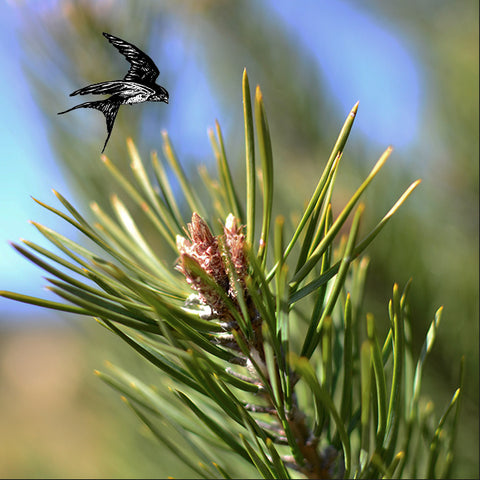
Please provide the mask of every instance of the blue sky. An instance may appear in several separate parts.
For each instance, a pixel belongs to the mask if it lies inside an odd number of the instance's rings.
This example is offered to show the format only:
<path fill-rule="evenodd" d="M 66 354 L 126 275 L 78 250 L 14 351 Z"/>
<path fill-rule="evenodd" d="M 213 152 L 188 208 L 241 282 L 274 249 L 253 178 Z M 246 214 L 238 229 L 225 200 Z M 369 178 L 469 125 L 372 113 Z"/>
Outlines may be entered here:
<path fill-rule="evenodd" d="M 383 25 L 367 11 L 362 11 L 361 4 L 341 1 L 321 2 L 313 0 L 302 0 L 302 8 L 310 15 L 296 16 L 297 2 L 269 0 L 272 12 L 301 43 L 307 52 L 311 53 L 332 97 L 338 102 L 340 112 L 348 111 L 357 100 L 361 100 L 362 121 L 355 124 L 368 141 L 382 149 L 392 143 L 398 149 L 409 148 L 419 140 L 415 136 L 419 120 L 421 88 L 419 67 L 410 47 L 393 29 L 391 25 Z M 31 195 L 51 204 L 56 203 L 51 191 L 53 187 L 69 197 L 68 186 L 62 177 L 49 144 L 40 114 L 22 72 L 22 51 L 17 33 L 17 25 L 22 21 L 21 12 L 6 2 L 0 2 L 0 64 L 2 68 L 0 95 L 2 157 L 0 163 L 0 289 L 14 290 L 31 295 L 45 296 L 41 271 L 15 253 L 8 243 L 22 237 L 45 245 L 43 239 L 27 221 L 33 219 L 61 231 L 66 231 L 57 219 L 33 202 Z M 172 28 L 167 60 L 182 72 L 180 84 L 175 86 L 177 95 L 168 108 L 188 111 L 188 115 L 170 115 L 170 118 L 190 118 L 181 131 L 191 139 L 192 155 L 199 145 L 209 148 L 206 130 L 217 116 L 217 106 L 201 66 L 191 58 L 189 62 L 183 61 L 193 53 L 186 49 L 182 37 L 182 29 Z M 38 308 L 23 305 L 0 298 L 0 317 L 19 312 L 38 313 Z M 189 71 L 182 71 L 186 64 Z"/>
<path fill-rule="evenodd" d="M 33 218 L 41 223 L 47 223 L 54 228 L 62 228 L 58 221 L 33 202 L 31 196 L 48 202 L 52 197 L 51 189 L 56 188 L 68 191 L 48 143 L 45 130 L 42 126 L 41 115 L 32 97 L 21 67 L 21 50 L 16 30 L 19 18 L 12 6 L 4 2 L 0 2 L 0 63 L 2 70 L 0 81 L 0 107 L 1 117 L 0 140 L 1 149 L 0 172 L 0 289 L 17 291 L 31 295 L 45 295 L 42 286 L 44 282 L 39 269 L 21 258 L 7 242 L 12 241 L 17 242 L 20 237 L 41 243 L 43 238 L 28 221 Z M 38 309 L 0 298 L 0 322 L 4 314 L 29 311 L 38 313 Z"/>
<path fill-rule="evenodd" d="M 362 11 L 361 2 L 347 2 L 336 0 L 328 3 L 315 0 L 301 0 L 302 8 L 310 14 L 301 16 L 295 15 L 298 8 L 298 2 L 271 0 L 271 6 L 285 23 L 293 35 L 299 38 L 306 51 L 310 52 L 315 59 L 331 93 L 344 111 L 348 111 L 357 100 L 361 100 L 361 114 L 363 121 L 356 125 L 371 142 L 383 146 L 394 143 L 396 148 L 402 148 L 411 144 L 414 140 L 418 125 L 420 94 L 420 82 L 418 66 L 404 39 L 394 33 L 392 25 L 381 25 L 370 11 Z"/>

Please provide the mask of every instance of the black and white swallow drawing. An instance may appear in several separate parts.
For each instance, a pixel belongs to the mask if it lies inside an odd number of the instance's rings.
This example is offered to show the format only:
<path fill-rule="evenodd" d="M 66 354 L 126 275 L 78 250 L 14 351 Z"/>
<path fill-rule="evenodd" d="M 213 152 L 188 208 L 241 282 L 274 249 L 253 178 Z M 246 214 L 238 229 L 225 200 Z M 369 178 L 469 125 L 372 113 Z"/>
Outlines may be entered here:
<path fill-rule="evenodd" d="M 104 100 L 85 102 L 58 114 L 63 114 L 79 108 L 92 108 L 100 110 L 106 117 L 107 130 L 108 134 L 102 152 L 104 151 L 111 134 L 115 119 L 120 106 L 124 104 L 130 105 L 147 101 L 164 102 L 168 104 L 169 94 L 165 88 L 155 83 L 160 72 L 152 59 L 137 47 L 126 41 L 105 32 L 103 34 L 107 39 L 126 59 L 131 65 L 123 80 L 106 81 L 90 85 L 72 92 L 70 96 L 90 94 L 110 94 L 111 96 Z"/>

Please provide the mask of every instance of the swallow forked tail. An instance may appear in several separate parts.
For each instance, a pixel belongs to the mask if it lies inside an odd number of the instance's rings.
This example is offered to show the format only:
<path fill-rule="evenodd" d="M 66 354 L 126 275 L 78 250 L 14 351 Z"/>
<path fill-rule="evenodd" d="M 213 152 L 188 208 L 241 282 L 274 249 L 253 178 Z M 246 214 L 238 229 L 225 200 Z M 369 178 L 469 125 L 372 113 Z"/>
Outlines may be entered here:
<path fill-rule="evenodd" d="M 121 103 L 108 98 L 104 100 L 87 102 L 80 104 L 69 109 L 58 113 L 59 114 L 63 114 L 79 108 L 93 108 L 101 111 L 104 115 L 106 119 L 107 130 L 108 134 L 103 148 L 101 153 L 103 153 L 110 137 L 111 133 L 117 113 Z"/>

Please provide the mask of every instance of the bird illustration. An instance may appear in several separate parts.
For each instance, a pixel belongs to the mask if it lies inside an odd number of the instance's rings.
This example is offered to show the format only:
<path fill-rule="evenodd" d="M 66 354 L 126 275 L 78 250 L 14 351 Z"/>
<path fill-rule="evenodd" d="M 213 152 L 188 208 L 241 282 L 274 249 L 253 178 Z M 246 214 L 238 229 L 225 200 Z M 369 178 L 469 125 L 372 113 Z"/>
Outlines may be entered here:
<path fill-rule="evenodd" d="M 90 85 L 72 92 L 70 96 L 90 94 L 110 94 L 111 96 L 105 100 L 86 102 L 59 113 L 63 114 L 79 108 L 92 108 L 100 110 L 105 115 L 108 134 L 102 152 L 104 151 L 110 136 L 119 107 L 124 104 L 134 104 L 149 101 L 168 103 L 169 95 L 165 88 L 155 83 L 160 72 L 151 58 L 134 45 L 110 34 L 103 32 L 108 41 L 121 53 L 131 65 L 123 80 L 106 81 Z"/>

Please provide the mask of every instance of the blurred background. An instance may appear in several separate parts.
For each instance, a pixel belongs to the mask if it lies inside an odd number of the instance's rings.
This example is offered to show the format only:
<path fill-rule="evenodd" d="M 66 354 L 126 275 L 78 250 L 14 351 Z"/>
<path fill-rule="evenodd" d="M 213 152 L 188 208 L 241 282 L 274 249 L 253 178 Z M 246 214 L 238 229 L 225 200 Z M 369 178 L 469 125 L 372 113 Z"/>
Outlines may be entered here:
<path fill-rule="evenodd" d="M 424 392 L 442 413 L 458 385 L 460 357 L 466 355 L 467 378 L 458 435 L 455 478 L 478 478 L 479 329 L 478 304 L 478 2 L 467 0 L 346 1 L 285 0 L 109 1 L 48 0 L 44 2 L 5 0 L 0 3 L 0 148 L 0 288 L 48 298 L 41 271 L 15 253 L 8 243 L 23 238 L 48 246 L 28 220 L 35 220 L 79 241 L 74 231 L 36 204 L 30 196 L 58 207 L 52 188 L 61 192 L 88 217 L 87 206 L 92 199 L 108 208 L 108 196 L 119 188 L 105 174 L 99 156 L 107 133 L 102 113 L 85 108 L 60 116 L 56 114 L 86 100 L 68 97 L 71 92 L 93 82 L 122 78 L 130 65 L 100 34 L 105 31 L 138 45 L 153 58 L 161 72 L 158 82 L 170 92 L 170 104 L 147 103 L 121 108 L 105 153 L 122 168 L 128 168 L 126 136 L 132 137 L 144 159 L 154 150 L 161 152 L 161 130 L 167 130 L 184 167 L 193 178 L 200 163 L 214 173 L 214 158 L 206 132 L 218 118 L 223 131 L 229 160 L 243 182 L 244 135 L 241 78 L 246 66 L 252 88 L 261 85 L 269 119 L 276 169 L 277 214 L 285 208 L 297 213 L 313 189 L 350 107 L 360 100 L 359 111 L 342 161 L 333 213 L 358 186 L 388 144 L 395 148 L 392 157 L 365 195 L 364 233 L 369 231 L 410 183 L 421 177 L 423 182 L 367 252 L 371 259 L 365 310 L 373 312 L 380 323 L 387 319 L 386 307 L 394 281 L 403 287 L 410 277 L 415 348 L 418 352 L 437 307 L 445 307 L 438 338 L 426 368 Z M 156 478 L 172 474 L 172 461 L 146 433 L 116 395 L 94 377 L 93 370 L 109 360 L 145 377 L 150 375 L 140 360 L 89 318 L 79 319 L 0 299 L 0 478 L 78 477 Z"/>

